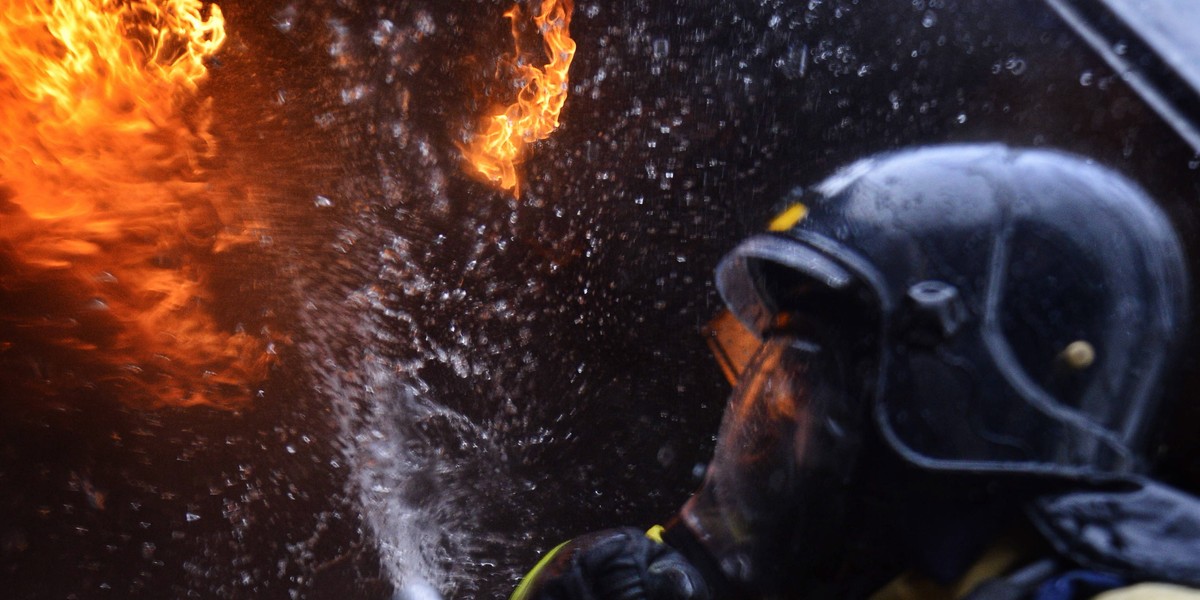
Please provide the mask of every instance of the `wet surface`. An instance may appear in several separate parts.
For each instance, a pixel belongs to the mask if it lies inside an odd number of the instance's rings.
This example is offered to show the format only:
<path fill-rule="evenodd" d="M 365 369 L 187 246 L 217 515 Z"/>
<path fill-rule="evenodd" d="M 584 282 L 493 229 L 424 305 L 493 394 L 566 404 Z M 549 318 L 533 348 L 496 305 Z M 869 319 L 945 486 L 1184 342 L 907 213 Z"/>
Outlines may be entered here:
<path fill-rule="evenodd" d="M 686 498 L 711 447 L 727 388 L 698 331 L 720 308 L 709 275 L 721 253 L 765 222 L 786 190 L 818 181 L 837 165 L 868 153 L 914 144 L 985 139 L 1085 153 L 1126 173 L 1160 198 L 1195 248 L 1196 159 L 1108 68 L 1036 2 L 921 2 L 886 12 L 852 2 L 579 2 L 571 28 L 578 46 L 562 128 L 533 149 L 519 200 L 466 176 L 455 148 L 506 82 L 497 80 L 495 60 L 510 45 L 505 2 L 223 2 L 230 38 L 209 78 L 219 149 L 208 176 L 237 187 L 262 207 L 260 240 L 223 256 L 214 290 L 223 322 L 269 328 L 282 338 L 278 361 L 254 402 L 236 413 L 199 407 L 145 411 L 121 403 L 119 390 L 83 389 L 44 398 L 28 392 L 0 391 L 0 585 L 8 597 L 387 598 L 395 584 L 423 577 L 454 598 L 503 598 L 540 552 L 582 531 L 622 524 L 648 526 L 669 516 Z M 5 369 L 24 363 L 6 350 Z"/>

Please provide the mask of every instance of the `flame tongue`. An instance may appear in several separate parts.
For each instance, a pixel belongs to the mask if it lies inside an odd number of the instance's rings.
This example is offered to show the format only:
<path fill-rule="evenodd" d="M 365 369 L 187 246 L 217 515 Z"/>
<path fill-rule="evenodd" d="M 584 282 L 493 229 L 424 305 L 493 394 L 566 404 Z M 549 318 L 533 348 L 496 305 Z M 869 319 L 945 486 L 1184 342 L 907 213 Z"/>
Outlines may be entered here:
<path fill-rule="evenodd" d="M 573 5 L 571 0 L 541 0 L 540 14 L 532 19 L 542 35 L 549 62 L 541 69 L 531 65 L 518 65 L 517 70 L 524 82 L 515 102 L 485 118 L 470 144 L 462 149 L 464 157 L 477 173 L 500 188 L 513 191 L 514 196 L 519 194 L 516 164 L 522 162 L 528 145 L 547 137 L 559 126 L 559 116 L 567 97 L 569 68 L 576 50 L 576 44 L 570 37 L 569 28 Z M 522 15 L 518 4 L 504 14 L 513 21 L 514 43 L 518 36 L 517 20 Z M 520 50 L 518 42 L 515 47 L 519 58 Z"/>
<path fill-rule="evenodd" d="M 208 74 L 204 62 L 224 42 L 224 22 L 218 6 L 205 7 L 197 0 L 10 0 L 0 14 L 0 267 L 0 298 L 8 315 L 0 315 L 0 349 L 36 352 L 39 345 L 82 353 L 73 367 L 98 379 L 120 379 L 143 389 L 143 404 L 236 403 L 246 390 L 214 392 L 223 387 L 241 388 L 264 371 L 262 343 L 243 334 L 222 332 L 203 307 L 208 271 L 201 259 L 225 247 L 235 236 L 227 232 L 235 201 L 207 187 L 197 160 L 214 150 L 208 132 L 209 106 L 195 98 L 197 84 Z"/>

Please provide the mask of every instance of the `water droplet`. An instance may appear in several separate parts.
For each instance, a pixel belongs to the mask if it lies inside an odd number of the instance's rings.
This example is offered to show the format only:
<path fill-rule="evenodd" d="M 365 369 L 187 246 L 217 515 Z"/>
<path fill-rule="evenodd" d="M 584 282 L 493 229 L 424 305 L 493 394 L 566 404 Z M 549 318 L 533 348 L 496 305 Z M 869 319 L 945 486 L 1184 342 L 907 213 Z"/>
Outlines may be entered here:
<path fill-rule="evenodd" d="M 654 58 L 664 58 L 670 53 L 670 47 L 669 40 L 664 38 L 654 39 L 652 46 L 652 50 Z"/>
<path fill-rule="evenodd" d="M 431 14 L 422 10 L 416 15 L 415 24 L 418 30 L 422 33 L 428 35 L 433 35 L 436 31 L 436 25 Z"/>
<path fill-rule="evenodd" d="M 372 41 L 376 46 L 383 46 L 389 40 L 393 33 L 395 28 L 393 23 L 389 20 L 385 19 L 381 19 L 377 24 L 371 35 Z"/>
<path fill-rule="evenodd" d="M 927 10 L 924 14 L 922 18 L 922 26 L 926 28 L 930 28 L 937 24 L 937 16 L 935 12 L 931 10 Z"/>
<path fill-rule="evenodd" d="M 289 5 L 276 13 L 273 20 L 276 28 L 283 33 L 290 33 L 293 28 L 297 13 L 297 8 L 293 5 Z"/>
<path fill-rule="evenodd" d="M 184 514 L 187 522 L 194 522 L 200 520 L 201 517 L 194 513 L 188 512 Z"/>
<path fill-rule="evenodd" d="M 368 88 L 364 85 L 357 85 L 350 88 L 345 88 L 340 91 L 340 95 L 342 103 L 348 105 L 362 99 L 368 93 Z"/>
<path fill-rule="evenodd" d="M 1084 70 L 1080 75 L 1079 81 L 1080 85 L 1085 86 L 1091 86 L 1095 79 L 1094 73 L 1090 70 Z"/>
<path fill-rule="evenodd" d="M 675 460 L 676 454 L 673 448 L 669 445 L 664 445 L 659 450 L 656 457 L 660 465 L 664 467 L 668 467 L 672 465 Z"/>

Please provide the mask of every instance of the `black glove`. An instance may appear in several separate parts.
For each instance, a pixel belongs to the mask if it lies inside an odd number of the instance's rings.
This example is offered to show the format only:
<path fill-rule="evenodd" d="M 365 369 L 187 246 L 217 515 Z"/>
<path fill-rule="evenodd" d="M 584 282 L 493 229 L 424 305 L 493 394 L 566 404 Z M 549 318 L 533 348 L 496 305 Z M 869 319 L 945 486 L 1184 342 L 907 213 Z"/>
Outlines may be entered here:
<path fill-rule="evenodd" d="M 534 568 L 512 596 L 512 600 L 710 600 L 709 588 L 698 570 L 676 551 L 634 529 L 614 529 L 590 534 L 571 541 L 555 549 Z"/>

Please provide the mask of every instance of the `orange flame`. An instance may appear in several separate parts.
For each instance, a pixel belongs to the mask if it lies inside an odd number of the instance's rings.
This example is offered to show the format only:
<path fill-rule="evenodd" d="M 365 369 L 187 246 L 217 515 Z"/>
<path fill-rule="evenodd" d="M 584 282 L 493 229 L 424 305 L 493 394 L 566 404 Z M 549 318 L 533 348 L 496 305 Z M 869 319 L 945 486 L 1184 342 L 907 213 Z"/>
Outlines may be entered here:
<path fill-rule="evenodd" d="M 210 101 L 197 100 L 197 84 L 207 76 L 205 62 L 225 41 L 223 15 L 215 4 L 206 10 L 199 0 L 9 0 L 0 14 L 0 310 L 0 364 L 18 362 L 14 355 L 67 355 L 70 373 L 47 373 L 45 365 L 36 365 L 39 378 L 114 381 L 141 405 L 208 404 L 231 407 L 249 397 L 245 385 L 264 375 L 267 362 L 262 342 L 242 333 L 223 330 L 205 307 L 210 269 L 201 260 L 241 240 L 234 226 L 234 199 L 218 193 L 202 176 L 199 160 L 215 151 L 209 131 Z"/>
<path fill-rule="evenodd" d="M 541 69 L 528 65 L 517 64 L 516 68 L 524 82 L 515 102 L 486 117 L 469 145 L 460 148 L 464 157 L 477 173 L 500 188 L 513 191 L 514 197 L 519 195 L 516 164 L 522 162 L 528 145 L 548 137 L 559 125 L 559 116 L 568 95 L 568 71 L 576 50 L 576 44 L 570 37 L 569 28 L 573 5 L 572 0 L 542 0 L 540 15 L 532 19 L 544 38 L 544 46 L 549 62 Z M 516 53 L 520 57 L 517 22 L 522 13 L 518 4 L 504 14 L 511 20 Z"/>

